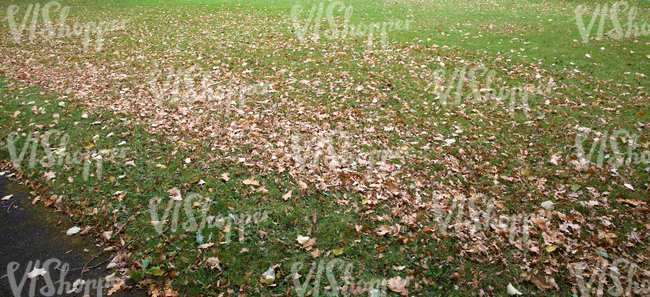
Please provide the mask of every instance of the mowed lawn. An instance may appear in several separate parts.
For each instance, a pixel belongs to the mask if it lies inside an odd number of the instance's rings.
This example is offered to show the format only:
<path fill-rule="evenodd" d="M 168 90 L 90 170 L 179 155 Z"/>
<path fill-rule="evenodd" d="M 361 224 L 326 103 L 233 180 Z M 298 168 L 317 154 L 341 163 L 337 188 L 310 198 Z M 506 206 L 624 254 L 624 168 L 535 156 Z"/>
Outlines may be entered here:
<path fill-rule="evenodd" d="M 650 86 L 650 1 L 635 1 L 617 5 L 617 20 L 609 11 L 615 2 L 571 1 L 409 1 L 143 1 L 63 1 L 47 8 L 56 31 L 63 10 L 71 33 L 48 36 L 42 1 L 34 15 L 35 1 L 3 1 L 0 52 L 0 154 L 33 189 L 32 197 L 62 211 L 101 243 L 123 248 L 113 270 L 126 281 L 120 290 L 143 289 L 155 296 L 297 296 L 378 294 L 375 288 L 389 296 L 504 296 L 516 289 L 526 295 L 579 296 L 591 286 L 613 295 L 650 279 L 649 245 Z M 629 13 L 634 8 L 639 36 L 627 36 Z M 599 39 L 600 13 L 606 3 L 602 35 Z M 576 19 L 576 9 L 583 4 L 586 11 Z M 617 267 L 620 277 L 603 275 Z M 376 34 L 369 42 L 369 25 Z M 40 141 L 25 141 L 37 134 Z M 95 28 L 83 33 L 82 25 Z"/>

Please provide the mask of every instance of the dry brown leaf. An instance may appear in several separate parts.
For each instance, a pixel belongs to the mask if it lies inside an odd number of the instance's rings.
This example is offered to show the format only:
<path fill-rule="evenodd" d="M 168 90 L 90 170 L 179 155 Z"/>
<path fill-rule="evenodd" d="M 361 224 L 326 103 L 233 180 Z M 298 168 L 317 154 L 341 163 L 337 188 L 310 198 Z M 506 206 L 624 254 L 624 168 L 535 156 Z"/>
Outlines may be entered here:
<path fill-rule="evenodd" d="M 243 184 L 248 185 L 250 185 L 259 186 L 259 182 L 255 180 L 251 177 L 250 179 L 247 179 L 243 181 Z"/>
<path fill-rule="evenodd" d="M 641 201 L 630 199 L 626 199 L 624 200 L 619 200 L 620 203 L 624 203 L 632 205 L 635 207 L 637 207 L 641 205 L 645 205 L 647 203 L 643 201 Z"/>
<path fill-rule="evenodd" d="M 200 249 L 206 249 L 214 245 L 214 244 L 215 243 L 212 242 L 208 243 L 202 244 L 197 247 Z"/>
<path fill-rule="evenodd" d="M 211 269 L 218 268 L 220 270 L 221 270 L 220 265 L 219 267 L 220 261 L 217 257 L 211 257 L 206 260 L 206 263 L 210 265 Z"/>
<path fill-rule="evenodd" d="M 284 201 L 285 199 L 285 201 L 290 198 L 291 198 L 292 194 L 292 191 L 291 190 L 289 191 L 284 195 L 282 197 Z"/>
<path fill-rule="evenodd" d="M 181 193 L 180 190 L 175 187 L 169 190 L 168 189 L 168 193 L 172 196 L 169 197 L 172 198 L 174 200 L 181 201 L 182 199 Z"/>
<path fill-rule="evenodd" d="M 391 232 L 392 231 L 390 227 L 386 225 L 382 225 L 375 229 L 375 231 L 378 235 L 382 236 Z"/>
<path fill-rule="evenodd" d="M 164 297 L 178 297 L 180 296 L 179 293 L 171 289 L 166 289 L 164 293 Z"/>
<path fill-rule="evenodd" d="M 124 285 L 124 281 L 120 279 L 117 283 L 114 284 L 112 288 L 111 288 L 107 294 L 109 296 L 110 296 L 116 292 Z"/>
<path fill-rule="evenodd" d="M 550 289 L 554 289 L 559 290 L 558 286 L 555 282 L 553 278 L 547 278 L 547 282 L 540 279 L 533 277 L 531 277 L 530 281 L 537 286 L 540 290 L 545 291 Z"/>
<path fill-rule="evenodd" d="M 395 277 L 390 279 L 389 278 L 388 284 L 390 289 L 394 292 L 399 293 L 404 296 L 408 296 L 409 295 L 408 290 L 406 287 L 408 284 L 408 279 L 401 279 L 400 275 Z"/>
<path fill-rule="evenodd" d="M 267 237 L 267 232 L 260 230 L 257 232 L 261 239 L 265 237 Z"/>

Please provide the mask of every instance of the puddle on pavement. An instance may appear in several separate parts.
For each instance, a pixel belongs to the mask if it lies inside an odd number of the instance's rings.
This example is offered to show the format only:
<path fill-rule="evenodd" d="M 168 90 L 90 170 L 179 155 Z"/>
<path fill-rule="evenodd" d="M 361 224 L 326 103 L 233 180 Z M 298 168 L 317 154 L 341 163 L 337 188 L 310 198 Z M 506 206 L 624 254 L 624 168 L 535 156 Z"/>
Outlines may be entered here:
<path fill-rule="evenodd" d="M 105 247 L 97 244 L 93 235 L 75 235 L 71 236 L 65 235 L 68 229 L 75 226 L 65 215 L 51 208 L 47 209 L 40 203 L 32 205 L 29 194 L 30 190 L 26 187 L 10 181 L 5 178 L 0 178 L 0 198 L 14 194 L 9 200 L 0 201 L 0 296 L 30 296 L 31 279 L 26 279 L 22 290 L 18 295 L 13 292 L 7 274 L 11 263 L 16 261 L 19 265 L 13 275 L 18 286 L 26 274 L 32 270 L 26 271 L 30 261 L 33 263 L 39 260 L 41 265 L 49 259 L 57 259 L 63 264 L 68 262 L 70 269 L 84 267 L 93 257 L 101 253 Z M 103 279 L 117 270 L 106 271 L 107 261 L 98 267 L 83 273 L 84 280 L 107 282 Z M 33 296 L 49 296 L 43 275 L 35 281 Z M 61 275 L 60 271 L 55 270 L 56 261 L 49 266 L 49 272 L 54 289 L 59 290 Z M 114 297 L 147 296 L 146 291 L 134 289 L 127 292 L 120 290 L 110 296 Z M 69 271 L 63 281 L 72 284 L 80 277 L 81 269 Z M 115 252 L 104 252 L 87 266 L 90 267 L 112 257 Z M 104 288 L 98 291 L 95 287 L 89 290 L 90 296 L 108 296 L 109 288 Z M 133 285 L 133 280 L 127 280 L 126 285 Z M 85 296 L 84 290 L 75 296 Z M 63 296 L 74 296 L 74 294 L 68 295 L 64 293 Z"/>

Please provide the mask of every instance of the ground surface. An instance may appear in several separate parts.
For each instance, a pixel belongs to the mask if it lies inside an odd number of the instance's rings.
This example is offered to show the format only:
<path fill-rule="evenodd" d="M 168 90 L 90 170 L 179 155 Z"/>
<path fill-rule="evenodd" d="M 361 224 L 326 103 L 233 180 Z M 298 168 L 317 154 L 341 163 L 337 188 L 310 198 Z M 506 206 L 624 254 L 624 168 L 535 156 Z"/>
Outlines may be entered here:
<path fill-rule="evenodd" d="M 50 259 L 60 260 L 60 266 L 67 262 L 71 270 L 63 279 L 71 284 L 80 278 L 81 267 L 93 267 L 84 272 L 84 280 L 96 280 L 110 275 L 105 268 L 116 251 L 102 253 L 101 245 L 91 240 L 89 236 L 70 236 L 66 235 L 67 230 L 75 226 L 65 215 L 46 209 L 41 204 L 32 204 L 27 198 L 30 190 L 26 187 L 2 178 L 0 182 L 0 196 L 12 195 L 11 199 L 0 202 L 1 211 L 0 216 L 0 249 L 2 253 L 0 257 L 0 265 L 3 276 L 7 275 L 7 268 L 10 262 L 15 262 L 19 265 L 14 273 L 16 281 L 20 283 L 23 275 L 32 271 L 26 267 L 38 260 L 42 263 Z M 0 281 L 0 295 L 5 296 L 14 296 L 9 278 L 3 277 Z M 61 274 L 54 262 L 47 270 L 54 282 L 60 280 Z M 144 291 L 120 291 L 110 296 L 146 296 Z M 21 292 L 20 296 L 28 296 L 30 285 L 29 278 L 21 291 L 16 287 L 12 288 Z M 40 278 L 34 287 L 38 291 L 46 285 L 44 279 Z M 97 290 L 89 290 L 90 296 L 105 296 L 109 289 L 97 294 Z M 96 265 L 103 262 L 105 265 Z M 55 288 L 59 288 L 58 283 Z"/>
<path fill-rule="evenodd" d="M 108 242 L 118 247 L 130 244 L 118 268 L 123 277 L 135 279 L 153 295 L 296 296 L 307 279 L 306 293 L 359 294 L 371 280 L 384 280 L 389 294 L 433 296 L 506 295 L 508 285 L 526 294 L 571 296 L 585 290 L 590 276 L 597 280 L 591 285 L 616 294 L 616 279 L 602 277 L 601 271 L 618 268 L 624 289 L 648 279 L 649 183 L 649 134 L 648 81 L 650 58 L 648 34 L 617 37 L 614 19 L 603 17 L 604 38 L 597 37 L 600 20 L 596 18 L 590 35 L 582 39 L 575 9 L 584 4 L 583 25 L 587 28 L 594 12 L 605 4 L 579 1 L 347 1 L 333 8 L 333 21 L 342 30 L 346 7 L 352 6 L 351 25 L 402 21 L 401 30 L 389 30 L 385 45 L 378 36 L 369 47 L 367 37 L 332 36 L 326 14 L 331 1 L 323 4 L 323 21 L 302 33 L 310 11 L 318 15 L 318 2 L 272 1 L 70 1 L 67 25 L 115 21 L 98 44 L 98 35 L 58 37 L 47 40 L 43 18 L 39 15 L 35 35 L 30 41 L 30 20 L 17 41 L 13 37 L 30 3 L 24 1 L 2 2 L 2 12 L 19 7 L 13 26 L 8 17 L 2 22 L 0 124 L 4 159 L 14 161 L 19 178 L 30 179 L 45 204 L 68 213 L 77 224 L 92 227 L 92 234 L 116 233 Z M 635 24 L 647 29 L 650 2 L 638 1 L 619 8 L 618 21 L 626 32 L 629 9 L 636 9 Z M 40 144 L 24 141 L 39 130 Z M 82 156 L 77 164 L 64 159 L 77 153 Z M 260 279 L 271 266 L 275 270 L 272 278 Z M 50 165 L 46 155 L 62 162 Z M 53 7 L 50 19 L 59 19 Z"/>

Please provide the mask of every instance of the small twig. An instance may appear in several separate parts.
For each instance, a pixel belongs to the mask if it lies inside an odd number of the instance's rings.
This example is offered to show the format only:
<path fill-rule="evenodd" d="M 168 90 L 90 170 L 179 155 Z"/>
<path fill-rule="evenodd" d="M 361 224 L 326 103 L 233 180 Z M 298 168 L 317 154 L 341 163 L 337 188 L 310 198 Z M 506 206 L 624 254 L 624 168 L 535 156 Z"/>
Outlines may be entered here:
<path fill-rule="evenodd" d="M 108 251 L 103 251 L 96 255 L 81 268 L 80 280 L 83 282 L 83 274 L 85 269 L 86 271 L 86 268 L 91 269 L 93 269 L 101 265 L 117 256 L 123 250 L 131 244 L 131 242 L 130 242 L 121 248 L 116 252 L 115 252 L 113 256 L 103 261 L 96 265 L 91 267 L 86 266 L 100 255 Z M 72 269 L 69 271 L 80 269 L 78 268 L 74 269 Z"/>
<path fill-rule="evenodd" d="M 9 211 L 10 209 L 16 201 L 15 199 L 9 206 L 7 209 L 6 213 L 9 214 Z"/>

